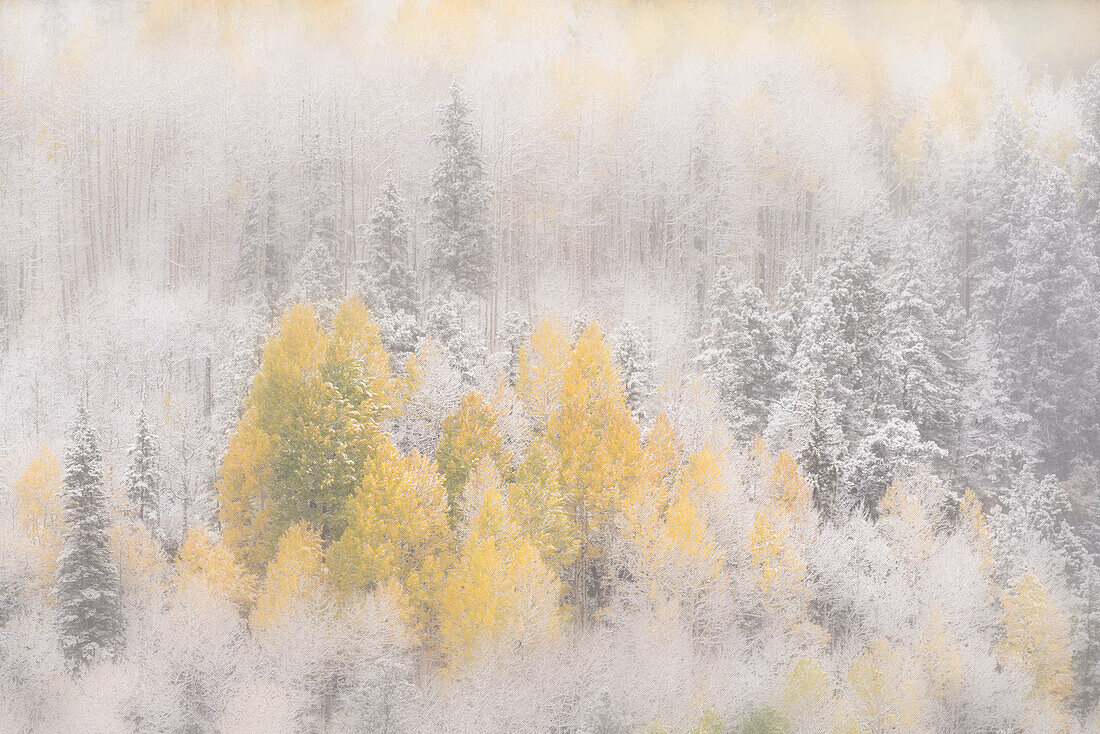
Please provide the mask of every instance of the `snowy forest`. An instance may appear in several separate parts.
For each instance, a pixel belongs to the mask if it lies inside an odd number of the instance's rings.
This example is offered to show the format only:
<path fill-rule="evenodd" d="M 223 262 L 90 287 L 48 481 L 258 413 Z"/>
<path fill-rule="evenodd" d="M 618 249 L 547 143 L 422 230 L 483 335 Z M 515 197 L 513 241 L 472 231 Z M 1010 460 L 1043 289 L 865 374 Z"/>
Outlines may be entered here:
<path fill-rule="evenodd" d="M 1100 5 L 1072 0 L 523 0 L 0 0 L 0 732 L 164 733 L 535 732 L 546 734 L 727 734 L 1100 732 Z"/>

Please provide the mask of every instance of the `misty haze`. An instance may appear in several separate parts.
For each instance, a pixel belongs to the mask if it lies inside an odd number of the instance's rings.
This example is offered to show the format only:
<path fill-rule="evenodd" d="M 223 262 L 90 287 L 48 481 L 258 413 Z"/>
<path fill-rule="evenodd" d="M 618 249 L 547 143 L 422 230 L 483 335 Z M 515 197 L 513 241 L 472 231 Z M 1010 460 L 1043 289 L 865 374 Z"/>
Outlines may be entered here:
<path fill-rule="evenodd" d="M 1003 0 L 0 0 L 0 734 L 513 734 L 1100 733 L 1100 3 Z"/>

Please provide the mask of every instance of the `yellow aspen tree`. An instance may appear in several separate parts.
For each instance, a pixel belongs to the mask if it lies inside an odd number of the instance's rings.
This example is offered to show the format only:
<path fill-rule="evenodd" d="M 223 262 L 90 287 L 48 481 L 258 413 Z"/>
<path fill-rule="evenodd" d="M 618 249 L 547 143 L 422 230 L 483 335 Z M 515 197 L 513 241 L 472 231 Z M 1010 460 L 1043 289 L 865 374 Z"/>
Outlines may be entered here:
<path fill-rule="evenodd" d="M 516 382 L 516 389 L 530 416 L 541 426 L 545 426 L 558 408 L 565 372 L 571 357 L 568 334 L 554 316 L 542 318 L 535 326 L 529 343 L 520 348 Z"/>
<path fill-rule="evenodd" d="M 677 477 L 673 496 L 695 502 L 712 500 L 721 494 L 724 488 L 722 459 L 720 455 L 705 447 L 688 457 L 685 465 Z"/>
<path fill-rule="evenodd" d="M 781 698 L 781 710 L 791 724 L 791 730 L 796 732 L 825 731 L 835 715 L 831 680 L 816 658 L 807 656 L 798 659 L 787 674 Z"/>
<path fill-rule="evenodd" d="M 891 643 L 883 637 L 879 637 L 856 660 L 849 671 L 848 680 L 855 699 L 858 718 L 872 731 L 911 731 L 921 713 L 922 701 L 912 662 L 904 649 Z"/>
<path fill-rule="evenodd" d="M 470 531 L 463 545 L 461 557 L 448 576 L 443 595 L 440 629 L 444 652 L 451 667 L 456 668 L 466 663 L 487 646 L 502 644 L 521 649 L 528 648 L 554 636 L 558 629 L 558 582 L 552 571 L 543 562 L 533 544 L 520 534 L 508 516 L 499 481 L 483 487 L 477 512 L 470 520 Z"/>
<path fill-rule="evenodd" d="M 253 573 L 258 573 L 275 552 L 276 535 L 273 531 L 273 499 L 271 495 L 273 450 L 271 438 L 259 428 L 256 407 L 249 406 L 230 440 L 222 460 L 217 487 L 219 500 L 219 516 L 222 526 L 222 540 L 234 555 Z"/>
<path fill-rule="evenodd" d="M 402 457 L 389 439 L 384 439 L 375 454 L 367 463 L 366 476 L 346 505 L 343 534 L 327 553 L 328 565 L 337 587 L 346 593 L 356 589 L 372 590 L 393 580 L 405 588 L 412 607 L 411 613 L 418 631 L 429 632 L 436 618 L 444 575 L 452 560 L 453 535 L 448 519 L 446 494 L 441 479 L 431 462 L 418 455 Z"/>
<path fill-rule="evenodd" d="M 925 565 L 931 553 L 938 533 L 945 526 L 945 519 L 939 504 L 943 493 L 942 485 L 930 475 L 922 472 L 902 482 L 896 480 L 887 490 L 879 504 L 879 519 L 878 526 L 896 554 L 905 562 L 910 574 L 917 574 Z"/>
<path fill-rule="evenodd" d="M 772 471 L 766 485 L 766 491 L 770 501 L 778 504 L 787 515 L 793 520 L 804 518 L 812 504 L 812 496 L 809 488 L 802 476 L 795 460 L 789 451 L 783 450 L 776 458 L 772 465 Z"/>
<path fill-rule="evenodd" d="M 255 425 L 271 440 L 271 529 L 275 539 L 293 522 L 304 519 L 320 525 L 329 503 L 335 503 L 342 498 L 335 496 L 330 467 L 336 455 L 330 440 L 331 415 L 326 409 L 330 396 L 321 377 L 321 365 L 325 355 L 325 337 L 310 306 L 301 302 L 284 313 L 279 330 L 264 347 L 260 368 L 253 380 L 252 389 L 246 403 L 246 417 L 250 409 L 255 409 Z M 273 552 L 275 541 L 271 539 L 269 548 Z"/>
<path fill-rule="evenodd" d="M 498 416 L 495 408 L 478 393 L 471 391 L 464 396 L 457 410 L 442 421 L 436 457 L 448 496 L 449 510 L 452 521 L 462 514 L 462 491 L 471 472 L 477 464 L 487 457 L 493 462 L 498 472 L 507 473 L 511 466 L 511 456 L 504 447 L 496 425 Z"/>
<path fill-rule="evenodd" d="M 923 630 L 918 647 L 918 659 L 923 669 L 928 685 L 928 693 L 932 698 L 947 701 L 955 700 L 961 693 L 965 684 L 961 652 L 957 640 L 945 626 L 941 613 L 938 609 L 933 611 Z"/>
<path fill-rule="evenodd" d="M 280 539 L 276 556 L 268 566 L 262 590 L 250 617 L 251 624 L 259 628 L 273 628 L 287 617 L 297 603 L 324 593 L 325 570 L 323 558 L 322 540 L 319 533 L 301 522 L 289 527 Z"/>
<path fill-rule="evenodd" d="M 221 543 L 215 543 L 205 529 L 200 526 L 191 529 L 178 549 L 176 567 L 181 587 L 200 584 L 233 603 L 243 612 L 254 602 L 255 577 L 237 563 L 229 549 Z"/>
<path fill-rule="evenodd" d="M 166 589 L 170 574 L 167 556 L 144 524 L 135 522 L 113 524 L 110 533 L 110 548 L 112 556 L 116 561 L 120 578 L 123 600 L 154 601 L 162 596 Z"/>
<path fill-rule="evenodd" d="M 994 563 L 992 552 L 992 537 L 982 507 L 981 502 L 973 491 L 969 489 L 964 493 L 960 506 L 958 516 L 958 527 L 978 554 L 987 577 L 991 577 Z"/>
<path fill-rule="evenodd" d="M 383 419 L 396 413 L 399 407 L 400 391 L 390 366 L 390 359 L 382 343 L 380 327 L 372 319 L 366 307 L 357 295 L 343 300 L 335 312 L 325 348 L 324 362 L 321 367 L 323 379 L 336 387 L 342 400 L 348 407 L 350 416 L 359 427 L 377 426 Z"/>
<path fill-rule="evenodd" d="M 507 499 L 508 511 L 522 534 L 530 540 L 549 567 L 559 574 L 572 564 L 576 556 L 579 539 L 569 511 L 569 502 L 558 481 L 558 463 L 550 447 L 541 439 L 531 445 L 516 469 L 513 482 L 508 486 Z"/>
<path fill-rule="evenodd" d="M 1057 703 L 1065 700 L 1072 691 L 1072 653 L 1069 622 L 1064 612 L 1051 597 L 1046 588 L 1032 572 L 1028 571 L 1002 596 L 1004 637 L 995 646 L 1002 664 L 1018 666 L 1031 677 L 1034 697 Z"/>
<path fill-rule="evenodd" d="M 725 556 L 707 526 L 705 517 L 696 499 L 686 493 L 677 498 L 668 509 L 659 538 L 659 572 L 665 592 L 676 602 L 683 625 L 695 639 L 708 633 L 707 626 L 714 610 L 713 594 L 726 586 L 722 570 Z"/>
<path fill-rule="evenodd" d="M 15 507 L 18 523 L 33 548 L 36 582 L 41 592 L 47 592 L 54 582 L 58 556 L 61 547 L 62 527 L 61 467 L 57 458 L 47 447 L 43 447 L 36 457 L 32 460 L 14 484 Z"/>
<path fill-rule="evenodd" d="M 551 417 L 548 429 L 549 442 L 560 460 L 559 481 L 569 500 L 571 513 L 578 532 L 579 546 L 573 573 L 573 589 L 582 627 L 588 623 L 593 607 L 599 605 L 604 595 L 596 564 L 602 561 L 604 551 L 602 539 L 612 532 L 616 515 L 636 497 L 640 479 L 641 448 L 639 431 L 628 409 L 619 376 L 598 326 L 594 322 L 580 335 L 564 375 L 560 410 Z M 597 598 L 590 598 L 594 589 Z"/>
<path fill-rule="evenodd" d="M 790 524 L 782 510 L 772 505 L 768 505 L 757 510 L 748 540 L 751 564 L 765 609 L 778 613 L 792 623 L 802 618 L 809 595 L 805 582 L 806 564 L 793 539 Z"/>

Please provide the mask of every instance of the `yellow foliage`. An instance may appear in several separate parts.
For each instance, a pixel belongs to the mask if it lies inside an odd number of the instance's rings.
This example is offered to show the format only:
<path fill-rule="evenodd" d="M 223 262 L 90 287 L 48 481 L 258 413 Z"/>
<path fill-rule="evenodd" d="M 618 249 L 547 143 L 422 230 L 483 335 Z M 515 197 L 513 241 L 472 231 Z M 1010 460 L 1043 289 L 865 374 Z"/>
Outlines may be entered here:
<path fill-rule="evenodd" d="M 956 639 L 946 628 L 940 615 L 937 611 L 931 618 L 922 635 L 918 650 L 918 658 L 923 668 L 930 687 L 930 694 L 937 698 L 947 700 L 954 698 L 961 692 L 964 685 L 963 668 L 961 653 Z"/>
<path fill-rule="evenodd" d="M 41 591 L 47 592 L 54 582 L 62 535 L 62 480 L 60 462 L 46 446 L 39 453 L 29 464 L 14 484 L 15 505 L 16 517 L 33 550 L 37 585 Z"/>
<path fill-rule="evenodd" d="M 221 464 L 218 483 L 219 515 L 223 530 L 223 541 L 233 554 L 254 572 L 258 572 L 273 554 L 275 538 L 272 528 L 272 501 L 270 490 L 273 474 L 272 470 L 273 448 L 271 438 L 259 428 L 256 407 L 250 406 L 246 411 L 230 440 Z"/>
<path fill-rule="evenodd" d="M 191 529 L 178 550 L 176 567 L 181 585 L 204 584 L 215 593 L 232 602 L 243 610 L 250 606 L 254 598 L 255 578 L 237 563 L 231 552 L 224 544 L 214 543 L 205 529 L 200 526 Z"/>
<path fill-rule="evenodd" d="M 977 552 L 982 561 L 982 565 L 987 574 L 991 574 L 993 569 L 993 559 L 991 546 L 992 538 L 982 508 L 981 502 L 973 491 L 969 489 L 964 493 L 959 512 L 959 528 Z"/>
<path fill-rule="evenodd" d="M 404 585 L 414 609 L 416 624 L 426 630 L 434 621 L 444 574 L 452 559 L 452 532 L 448 521 L 446 491 L 431 462 L 418 455 L 402 457 L 389 439 L 384 439 L 373 458 L 368 460 L 366 475 L 345 507 L 344 532 L 329 550 L 328 563 L 337 586 L 346 592 L 361 588 L 372 589 L 393 579 Z"/>
<path fill-rule="evenodd" d="M 793 520 L 803 519 L 811 506 L 812 498 L 809 487 L 801 475 L 796 462 L 788 450 L 783 450 L 775 460 L 772 466 L 772 472 L 766 486 L 766 490 L 769 501 L 775 503 Z"/>
<path fill-rule="evenodd" d="M 516 381 L 516 390 L 528 413 L 537 423 L 545 425 L 558 408 L 565 372 L 570 360 L 570 348 L 567 333 L 554 317 L 550 316 L 540 320 L 535 326 L 529 343 L 520 349 Z"/>
<path fill-rule="evenodd" d="M 551 449 L 542 441 L 536 441 L 529 449 L 517 468 L 513 482 L 508 488 L 507 504 L 509 513 L 521 532 L 529 538 L 549 567 L 559 573 L 573 562 L 578 549 L 577 530 L 570 515 L 568 499 L 558 482 L 558 464 Z"/>
<path fill-rule="evenodd" d="M 1065 614 L 1050 597 L 1048 590 L 1030 570 L 1007 592 L 1002 596 L 1004 633 L 996 648 L 1002 663 L 1019 665 L 1031 678 L 1036 698 L 1059 702 L 1065 700 L 1072 691 L 1073 682 L 1071 670 L 1072 657 L 1069 622 Z"/>
<path fill-rule="evenodd" d="M 271 628 L 278 624 L 299 600 L 322 592 L 325 573 L 321 535 L 301 522 L 290 527 L 279 540 L 278 552 L 267 568 L 263 587 L 250 618 L 253 625 L 260 628 Z"/>
<path fill-rule="evenodd" d="M 365 306 L 358 296 L 351 296 L 342 302 L 333 316 L 331 329 L 326 342 L 324 372 L 325 379 L 335 384 L 344 399 L 350 403 L 353 417 L 361 424 L 373 424 L 396 413 L 399 406 L 400 391 L 391 370 L 389 357 L 382 344 L 380 328 L 372 319 Z"/>
<path fill-rule="evenodd" d="M 557 607 L 558 583 L 552 571 L 543 563 L 535 546 L 519 533 L 506 514 L 499 488 L 490 484 L 485 487 L 478 512 L 472 519 L 460 560 L 448 576 L 443 594 L 440 631 L 444 651 L 452 668 L 460 667 L 488 645 L 502 643 L 526 649 L 557 634 L 559 622 Z"/>
<path fill-rule="evenodd" d="M 787 675 L 781 700 L 783 709 L 790 719 L 797 722 L 823 718 L 832 704 L 831 684 L 828 676 L 816 658 L 804 657 L 797 660 Z"/>
<path fill-rule="evenodd" d="M 784 610 L 800 619 L 809 593 L 805 585 L 806 562 L 793 543 L 790 526 L 783 513 L 772 505 L 757 510 L 752 528 L 748 538 L 751 564 L 766 607 Z"/>
<path fill-rule="evenodd" d="M 571 493 L 579 515 L 584 515 L 582 526 L 586 529 L 607 525 L 615 512 L 631 498 L 638 482 L 641 453 L 640 435 L 627 406 L 618 374 L 598 326 L 594 322 L 581 335 L 564 375 L 560 411 L 550 419 L 549 440 L 561 460 L 561 482 Z"/>
<path fill-rule="evenodd" d="M 893 149 L 896 171 L 898 180 L 904 183 L 912 183 L 917 179 L 924 165 L 925 161 L 928 133 L 928 126 L 924 118 L 919 115 L 913 115 L 901 127 L 894 136 Z"/>
<path fill-rule="evenodd" d="M 688 457 L 686 466 L 682 470 L 676 481 L 674 494 L 678 498 L 683 498 L 694 502 L 711 500 L 719 496 L 724 491 L 722 458 L 719 454 L 705 447 Z"/>
<path fill-rule="evenodd" d="M 142 523 L 117 523 L 111 526 L 110 551 L 117 562 L 123 598 L 132 599 L 138 596 L 146 596 L 154 599 L 163 594 L 169 575 L 168 560 L 164 552 Z"/>
<path fill-rule="evenodd" d="M 487 457 L 501 473 L 509 471 L 512 459 L 504 446 L 496 425 L 498 417 L 497 410 L 478 393 L 472 391 L 465 395 L 456 412 L 443 420 L 436 455 L 436 461 L 443 476 L 452 518 L 457 518 L 461 513 L 461 494 L 471 472 L 477 464 Z"/>
<path fill-rule="evenodd" d="M 884 638 L 880 637 L 857 658 L 849 672 L 849 683 L 857 701 L 860 717 L 873 731 L 909 731 L 919 716 L 922 703 L 917 683 L 911 675 L 912 665 L 904 650 L 893 645 Z"/>
<path fill-rule="evenodd" d="M 921 473 L 902 482 L 893 482 L 879 503 L 879 528 L 900 558 L 905 562 L 912 573 L 918 572 L 930 555 L 938 532 L 944 524 L 944 517 L 937 501 L 943 489 L 929 474 Z"/>
<path fill-rule="evenodd" d="M 941 88 L 935 92 L 929 102 L 929 109 L 939 129 L 953 131 L 965 140 L 977 134 L 989 113 L 992 103 L 992 80 L 974 47 L 967 47 L 954 61 L 947 80 Z"/>

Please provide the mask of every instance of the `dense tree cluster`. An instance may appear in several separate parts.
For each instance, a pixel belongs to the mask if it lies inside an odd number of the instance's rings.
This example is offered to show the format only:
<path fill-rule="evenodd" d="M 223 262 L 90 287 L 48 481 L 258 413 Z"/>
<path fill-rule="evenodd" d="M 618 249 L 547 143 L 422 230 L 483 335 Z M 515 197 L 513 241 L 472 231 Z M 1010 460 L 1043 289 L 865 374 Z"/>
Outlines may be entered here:
<path fill-rule="evenodd" d="M 853 2 L 535 3 L 156 0 L 140 3 L 0 3 L 0 508 L 0 641 L 0 729 L 16 731 L 266 732 L 419 731 L 679 732 L 1094 731 L 1100 722 L 1100 63 L 1033 81 L 997 6 Z"/>
<path fill-rule="evenodd" d="M 374 321 L 353 295 L 320 324 L 307 304 L 291 306 L 270 338 L 221 464 L 219 532 L 196 526 L 172 549 L 153 511 L 160 485 L 153 470 L 156 440 L 142 415 L 125 478 L 107 479 L 86 410 L 80 411 L 70 436 L 63 479 L 49 452 L 32 462 L 20 484 L 20 527 L 4 538 L 17 551 L 4 566 L 5 630 L 30 637 L 1 649 L 8 717 L 30 731 L 76 722 L 112 731 L 379 730 L 762 731 L 1001 730 L 1034 726 L 1070 732 L 1096 723 L 1100 573 L 1076 526 L 1066 484 L 1024 472 L 988 514 L 974 490 L 959 491 L 932 472 L 933 463 L 904 464 L 905 454 L 876 455 L 883 473 L 812 474 L 795 457 L 819 449 L 741 438 L 744 423 L 733 420 L 701 439 L 690 423 L 716 398 L 704 384 L 662 400 L 674 385 L 658 385 L 631 411 L 628 370 L 594 321 L 573 342 L 553 316 L 539 320 L 519 352 L 515 388 L 502 367 L 457 400 L 425 386 L 415 363 L 435 346 L 426 338 L 403 375 L 394 375 Z M 830 267 L 810 291 L 838 282 L 866 287 L 869 264 L 857 257 Z M 46 588 L 34 583 L 35 556 L 50 555 L 48 537 L 61 538 L 56 580 Z M 826 369 L 814 373 L 820 398 L 862 407 Z M 833 416 L 839 451 L 859 451 L 845 432 L 867 429 Z M 920 433 L 921 401 L 887 403 Z M 443 419 L 402 421 L 413 395 Z M 875 303 L 852 289 L 827 305 Z M 64 499 L 64 513 L 51 510 L 50 492 Z M 789 392 L 804 378 L 795 358 Z M 817 339 L 811 327 L 799 339 L 799 349 Z M 80 672 L 62 675 L 66 657 Z M 807 314 L 826 307 L 813 296 Z M 394 441 L 400 426 L 407 451 Z"/>

